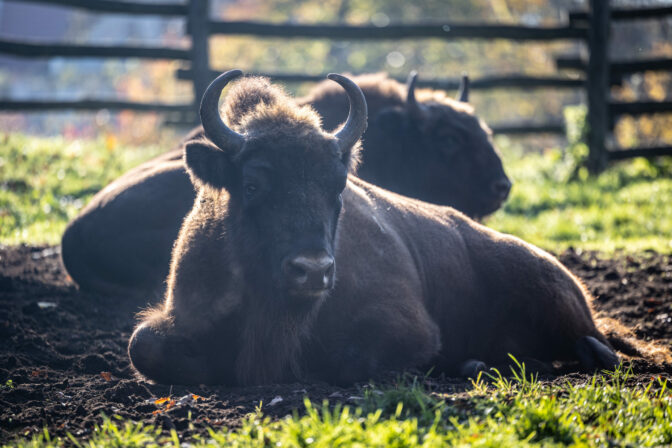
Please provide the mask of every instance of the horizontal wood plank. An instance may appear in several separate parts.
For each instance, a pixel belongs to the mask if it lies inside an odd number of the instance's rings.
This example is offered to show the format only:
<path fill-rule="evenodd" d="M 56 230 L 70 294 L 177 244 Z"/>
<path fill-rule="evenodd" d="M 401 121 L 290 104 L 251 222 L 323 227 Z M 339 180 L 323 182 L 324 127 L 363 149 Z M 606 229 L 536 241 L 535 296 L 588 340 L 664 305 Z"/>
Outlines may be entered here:
<path fill-rule="evenodd" d="M 0 39 L 0 54 L 5 54 L 27 58 L 71 57 L 80 58 L 132 58 L 174 60 L 190 60 L 190 50 L 173 48 L 157 47 L 111 46 L 82 45 L 43 43 L 31 43 Z"/>
<path fill-rule="evenodd" d="M 212 34 L 233 35 L 249 35 L 257 37 L 302 38 L 348 39 L 408 39 L 429 38 L 452 39 L 503 39 L 525 41 L 548 41 L 574 39 L 584 39 L 587 35 L 585 29 L 566 26 L 532 27 L 518 25 L 480 24 L 427 23 L 415 24 L 392 24 L 382 27 L 362 25 L 306 24 L 280 24 L 250 21 L 214 21 L 209 24 Z"/>
<path fill-rule="evenodd" d="M 135 15 L 135 14 L 148 15 L 175 16 L 184 16 L 187 12 L 187 6 L 183 3 L 143 3 L 112 0 L 18 0 L 23 3 L 35 3 L 77 8 L 93 12 L 116 13 Z M 4 0 L 7 1 L 18 1 L 16 0 Z"/>
<path fill-rule="evenodd" d="M 103 109 L 120 110 L 128 110 L 152 112 L 172 112 L 187 113 L 193 111 L 193 104 L 144 103 L 128 101 L 106 100 L 88 99 L 68 101 L 50 100 L 0 100 L 0 111 L 42 111 L 65 110 L 99 110 Z"/>

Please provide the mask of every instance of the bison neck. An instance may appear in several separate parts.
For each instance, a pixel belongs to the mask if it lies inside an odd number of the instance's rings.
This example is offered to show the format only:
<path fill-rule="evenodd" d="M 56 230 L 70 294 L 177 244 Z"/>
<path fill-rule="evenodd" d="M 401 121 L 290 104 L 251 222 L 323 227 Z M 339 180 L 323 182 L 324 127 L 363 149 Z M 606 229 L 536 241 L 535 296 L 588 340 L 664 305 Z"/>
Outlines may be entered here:
<path fill-rule="evenodd" d="M 300 361 L 303 346 L 309 336 L 313 322 L 320 307 L 320 303 L 307 310 L 295 310 L 267 300 L 263 301 L 253 300 L 245 300 L 246 305 L 243 314 L 243 323 L 240 338 L 239 352 L 235 368 L 235 372 L 238 383 L 244 385 L 264 384 L 296 380 L 302 376 Z"/>

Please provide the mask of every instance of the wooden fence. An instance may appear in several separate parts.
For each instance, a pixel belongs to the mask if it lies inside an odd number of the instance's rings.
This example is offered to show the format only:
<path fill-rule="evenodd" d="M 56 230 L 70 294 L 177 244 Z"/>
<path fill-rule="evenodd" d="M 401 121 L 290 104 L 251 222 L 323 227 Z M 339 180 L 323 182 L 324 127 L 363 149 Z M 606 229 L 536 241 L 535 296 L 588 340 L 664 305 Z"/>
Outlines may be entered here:
<path fill-rule="evenodd" d="M 190 81 L 193 85 L 194 101 L 186 104 L 142 103 L 127 101 L 110 101 L 91 99 L 71 101 L 16 101 L 0 98 L 0 110 L 23 111 L 52 110 L 92 110 L 103 109 L 165 112 L 186 116 L 197 117 L 198 100 L 216 74 L 211 68 L 208 51 L 209 37 L 213 35 L 247 35 L 259 37 L 340 39 L 350 40 L 421 39 L 452 39 L 534 41 L 574 40 L 586 42 L 589 52 L 589 60 L 563 57 L 556 60 L 557 69 L 575 69 L 582 73 L 582 77 L 513 75 L 485 77 L 472 80 L 471 89 L 586 89 L 587 96 L 590 156 L 587 164 L 592 172 L 602 171 L 609 161 L 635 157 L 654 157 L 672 154 L 672 146 L 608 150 L 605 145 L 616 116 L 672 112 L 672 102 L 612 102 L 608 91 L 612 85 L 619 84 L 627 74 L 653 70 L 672 71 L 672 59 L 647 59 L 635 61 L 610 61 L 608 56 L 611 21 L 656 19 L 672 15 L 672 7 L 659 7 L 632 9 L 611 9 L 608 0 L 590 0 L 590 12 L 569 12 L 567 24 L 543 27 L 478 23 L 450 23 L 390 24 L 383 27 L 322 24 L 276 24 L 247 21 L 215 21 L 209 17 L 209 0 L 188 0 L 184 3 L 140 3 L 129 1 L 97 0 L 19 0 L 25 2 L 49 4 L 82 9 L 96 13 L 183 17 L 187 22 L 187 31 L 191 38 L 190 49 L 125 46 L 100 46 L 57 44 L 38 44 L 0 39 L 0 53 L 25 58 L 63 57 L 130 58 L 179 60 L 189 62 L 189 68 L 176 71 L 178 78 Z M 491 126 L 496 133 L 520 134 L 543 133 L 564 133 L 564 125 L 558 121 L 549 123 L 519 123 L 497 124 Z M 267 72 L 263 74 L 281 82 L 323 81 L 326 75 Z M 443 89 L 457 89 L 460 79 L 419 80 L 418 85 Z"/>

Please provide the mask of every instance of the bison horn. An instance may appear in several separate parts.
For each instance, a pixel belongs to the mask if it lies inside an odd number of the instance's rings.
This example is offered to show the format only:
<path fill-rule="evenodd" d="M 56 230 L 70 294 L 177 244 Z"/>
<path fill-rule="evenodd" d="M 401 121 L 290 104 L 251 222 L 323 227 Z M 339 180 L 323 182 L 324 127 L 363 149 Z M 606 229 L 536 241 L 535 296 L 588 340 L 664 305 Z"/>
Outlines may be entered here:
<path fill-rule="evenodd" d="M 418 76 L 417 70 L 416 72 L 415 70 L 410 72 L 406 85 L 407 85 L 407 96 L 406 105 L 408 109 L 409 114 L 415 119 L 422 120 L 424 113 L 422 106 L 417 102 L 415 95 L 415 89 Z"/>
<path fill-rule="evenodd" d="M 222 149 L 239 148 L 245 143 L 245 137 L 229 128 L 222 120 L 219 110 L 219 99 L 224 88 L 230 81 L 242 75 L 242 71 L 237 69 L 228 71 L 220 75 L 209 85 L 204 94 L 200 106 L 200 117 L 206 136 L 217 146 Z"/>
<path fill-rule="evenodd" d="M 349 112 L 347 120 L 345 124 L 341 130 L 335 134 L 341 152 L 349 151 L 352 147 L 360 138 L 367 128 L 367 117 L 368 113 L 366 100 L 363 93 L 356 83 L 344 76 L 332 73 L 328 75 L 329 79 L 336 82 L 343 87 L 349 99 Z"/>
<path fill-rule="evenodd" d="M 461 102 L 467 103 L 469 100 L 469 89 L 470 83 L 468 75 L 465 73 L 463 73 L 461 79 L 457 100 Z"/>

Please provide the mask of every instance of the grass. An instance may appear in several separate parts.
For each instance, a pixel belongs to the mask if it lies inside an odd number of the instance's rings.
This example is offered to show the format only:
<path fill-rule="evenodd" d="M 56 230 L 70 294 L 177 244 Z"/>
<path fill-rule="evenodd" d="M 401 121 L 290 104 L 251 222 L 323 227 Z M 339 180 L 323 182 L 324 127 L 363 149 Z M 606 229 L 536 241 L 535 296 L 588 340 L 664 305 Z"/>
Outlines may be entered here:
<path fill-rule="evenodd" d="M 611 446 L 660 446 L 672 444 L 672 392 L 668 387 L 666 379 L 653 378 L 646 384 L 625 385 L 634 381 L 629 371 L 623 370 L 597 375 L 584 381 L 560 384 L 543 383 L 524 372 L 524 366 L 518 367 L 512 380 L 491 372 L 488 383 L 480 377 L 467 392 L 451 394 L 431 393 L 426 390 L 423 381 L 405 379 L 399 386 L 372 390 L 358 407 L 316 405 L 305 399 L 305 412 L 273 422 L 259 413 L 249 416 L 239 430 L 211 430 L 208 436 L 196 436 L 188 441 L 180 440 L 175 432 L 163 433 L 156 427 L 107 417 L 88 440 L 52 438 L 46 431 L 30 439 L 18 439 L 16 447 L 41 447 L 71 445 L 98 447 L 172 446 L 179 447 L 184 441 L 195 447 L 309 447 L 381 446 L 404 447 L 464 446 L 575 446 L 588 447 Z"/>
<path fill-rule="evenodd" d="M 71 141 L 60 138 L 37 138 L 14 134 L 0 135 L 0 244 L 36 243 L 58 244 L 62 233 L 68 221 L 74 217 L 95 193 L 124 172 L 160 152 L 159 147 L 147 147 L 137 148 L 121 147 L 110 137 L 92 141 Z"/>
<path fill-rule="evenodd" d="M 672 250 L 672 164 L 654 163 L 639 159 L 616 165 L 597 178 L 585 178 L 580 174 L 576 181 L 566 181 L 570 167 L 559 151 L 548 151 L 542 154 L 524 154 L 504 143 L 503 156 L 507 170 L 514 183 L 511 197 L 504 207 L 487 220 L 486 224 L 501 231 L 513 234 L 546 249 L 560 251 L 570 246 L 609 251 L 620 249 L 635 251 L 650 249 L 668 253 Z M 98 190 L 130 168 L 161 152 L 161 147 L 120 147 L 110 138 L 91 141 L 70 141 L 59 138 L 37 138 L 12 134 L 0 136 L 0 244 L 33 243 L 57 244 L 66 225 Z"/>
<path fill-rule="evenodd" d="M 550 150 L 540 154 L 525 154 L 512 148 L 503 150 L 504 164 L 514 184 L 510 198 L 502 209 L 486 220 L 487 225 L 500 231 L 513 234 L 543 248 L 555 251 L 561 251 L 571 246 L 608 252 L 619 250 L 636 252 L 650 249 L 665 253 L 672 253 L 672 209 L 669 205 L 672 200 L 672 165 L 668 159 L 652 162 L 642 159 L 635 159 L 613 165 L 598 177 L 589 177 L 585 171 L 579 170 L 574 180 L 570 181 L 573 165 L 565 160 L 559 150 Z"/>

